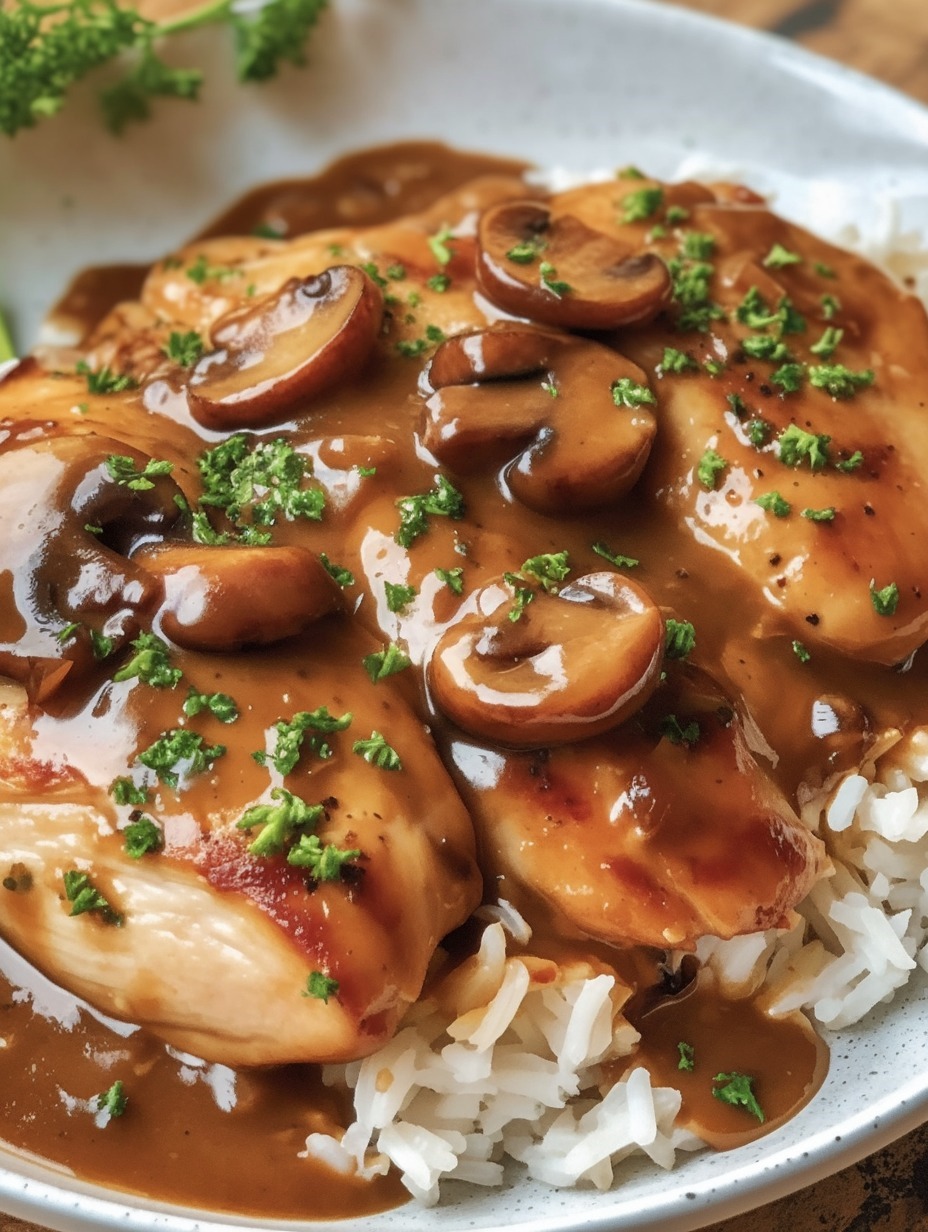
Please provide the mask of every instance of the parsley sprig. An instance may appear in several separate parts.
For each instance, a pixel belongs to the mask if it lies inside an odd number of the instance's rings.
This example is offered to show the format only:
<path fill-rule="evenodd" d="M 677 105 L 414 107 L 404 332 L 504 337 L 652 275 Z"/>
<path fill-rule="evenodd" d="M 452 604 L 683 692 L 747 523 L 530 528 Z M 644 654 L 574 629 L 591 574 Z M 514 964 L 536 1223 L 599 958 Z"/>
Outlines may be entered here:
<path fill-rule="evenodd" d="M 226 24 L 233 29 L 237 78 L 241 81 L 263 81 L 275 75 L 282 61 L 303 64 L 306 40 L 329 0 L 271 0 L 256 11 L 241 12 L 232 0 L 214 0 L 171 21 L 157 23 L 142 17 L 134 7 L 111 0 L 74 0 L 46 5 L 29 0 L 15 0 L 0 8 L 0 131 L 10 136 L 59 112 L 73 85 L 103 64 L 119 59 L 128 64 L 124 76 L 99 95 L 105 121 L 112 132 L 119 133 L 131 122 L 148 118 L 154 98 L 197 99 L 204 77 L 198 68 L 173 68 L 159 55 L 160 42 L 167 36 L 206 24 Z"/>

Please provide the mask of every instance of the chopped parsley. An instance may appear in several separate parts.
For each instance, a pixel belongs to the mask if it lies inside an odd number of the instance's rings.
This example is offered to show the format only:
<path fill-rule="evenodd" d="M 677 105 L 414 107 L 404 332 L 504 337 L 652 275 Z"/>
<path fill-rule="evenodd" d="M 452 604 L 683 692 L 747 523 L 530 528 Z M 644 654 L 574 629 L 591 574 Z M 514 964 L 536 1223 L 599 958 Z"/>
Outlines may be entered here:
<path fill-rule="evenodd" d="M 808 663 L 811 659 L 811 654 L 805 645 L 800 640 L 792 640 L 792 649 L 794 654 L 801 664 Z"/>
<path fill-rule="evenodd" d="M 683 236 L 682 254 L 685 258 L 700 261 L 707 261 L 714 255 L 716 244 L 715 238 L 711 234 L 689 231 Z"/>
<path fill-rule="evenodd" d="M 664 202 L 664 189 L 658 186 L 640 188 L 628 194 L 623 200 L 620 218 L 620 223 L 627 224 L 645 221 L 653 216 Z"/>
<path fill-rule="evenodd" d="M 70 916 L 77 916 L 83 914 L 97 914 L 104 923 L 121 927 L 125 918 L 112 907 L 104 895 L 94 886 L 88 873 L 75 869 L 63 872 L 63 882 L 66 899 L 71 905 Z"/>
<path fill-rule="evenodd" d="M 860 468 L 864 461 L 864 457 L 861 451 L 857 450 L 846 459 L 839 460 L 834 463 L 835 468 L 846 473 L 851 473 Z"/>
<path fill-rule="evenodd" d="M 239 716 L 239 711 L 236 701 L 229 695 L 223 692 L 203 693 L 191 685 L 183 705 L 183 712 L 190 717 L 195 717 L 206 710 L 222 723 L 229 724 L 237 720 Z"/>
<path fill-rule="evenodd" d="M 762 263 L 765 268 L 778 269 L 800 264 L 804 258 L 788 249 L 778 242 L 773 244 L 770 250 L 763 259 Z"/>
<path fill-rule="evenodd" d="M 120 682 L 136 678 L 142 683 L 157 688 L 174 688 L 182 677 L 182 670 L 170 664 L 170 650 L 166 643 L 151 632 L 143 632 L 130 644 L 135 652 L 132 658 L 114 674 L 113 681 Z"/>
<path fill-rule="evenodd" d="M 659 371 L 663 374 L 671 373 L 678 374 L 689 371 L 699 371 L 699 366 L 695 359 L 687 353 L 671 347 L 665 347 L 659 367 Z"/>
<path fill-rule="evenodd" d="M 186 778 L 209 771 L 215 761 L 227 752 L 224 745 L 206 745 L 202 736 L 187 729 L 175 728 L 162 733 L 151 746 L 138 754 L 138 760 L 147 767 L 155 771 L 159 780 L 176 790 L 182 777 Z"/>
<path fill-rule="evenodd" d="M 146 788 L 136 786 L 132 780 L 127 777 L 117 777 L 110 786 L 109 791 L 117 805 L 142 805 L 148 803 L 148 792 Z"/>
<path fill-rule="evenodd" d="M 571 285 L 565 281 L 557 278 L 557 269 L 549 262 L 543 261 L 539 268 L 539 272 L 542 284 L 554 295 L 559 298 L 563 297 L 572 291 Z"/>
<path fill-rule="evenodd" d="M 417 595 L 417 591 L 415 587 L 385 582 L 384 586 L 388 610 L 393 613 L 401 614 Z"/>
<path fill-rule="evenodd" d="M 645 385 L 623 376 L 612 383 L 611 390 L 614 403 L 617 407 L 624 407 L 633 409 L 642 405 L 656 405 L 656 398 L 652 391 Z"/>
<path fill-rule="evenodd" d="M 755 334 L 741 340 L 741 349 L 748 357 L 768 360 L 777 363 L 789 361 L 791 357 L 789 350 L 783 342 L 770 335 L 762 334 Z"/>
<path fill-rule="evenodd" d="M 835 507 L 826 507 L 818 509 L 806 507 L 801 512 L 801 516 L 806 519 L 815 522 L 832 522 L 836 515 L 836 511 Z"/>
<path fill-rule="evenodd" d="M 857 391 L 873 384 L 875 374 L 871 368 L 857 373 L 840 364 L 809 366 L 808 374 L 810 383 L 815 387 L 824 390 L 836 399 L 846 399 L 852 397 Z"/>
<path fill-rule="evenodd" d="M 671 275 L 673 287 L 673 299 L 680 309 L 677 319 L 677 327 L 684 331 L 694 330 L 706 333 L 712 320 L 724 319 L 725 314 L 722 308 L 710 298 L 710 284 L 715 267 L 707 261 L 691 261 L 684 257 L 676 257 L 668 262 L 668 269 Z"/>
<path fill-rule="evenodd" d="M 113 639 L 106 635 L 94 629 L 90 629 L 89 634 L 93 656 L 96 660 L 101 661 L 107 658 L 114 652 L 115 646 Z"/>
<path fill-rule="evenodd" d="M 315 521 L 322 519 L 325 502 L 324 492 L 320 488 L 304 486 L 312 474 L 311 460 L 296 451 L 284 438 L 260 441 L 251 446 L 245 433 L 237 433 L 204 453 L 197 459 L 204 490 L 200 503 L 222 510 L 238 529 L 247 531 L 272 525 L 281 513 L 288 521 L 299 518 Z"/>
<path fill-rule="evenodd" d="M 298 841 L 287 851 L 287 863 L 297 867 L 308 869 L 313 880 L 320 883 L 340 880 L 345 874 L 346 867 L 354 863 L 362 854 L 360 849 L 344 849 L 330 843 L 323 845 L 317 834 L 300 834 Z"/>
<path fill-rule="evenodd" d="M 770 379 L 772 384 L 779 386 L 786 393 L 797 392 L 801 387 L 805 372 L 804 365 L 798 362 L 787 361 L 772 373 Z"/>
<path fill-rule="evenodd" d="M 844 330 L 833 326 L 828 326 L 816 343 L 810 345 L 810 352 L 824 359 L 831 358 L 843 338 Z"/>
<path fill-rule="evenodd" d="M 428 238 L 428 245 L 437 263 L 442 267 L 448 265 L 452 260 L 454 254 L 448 243 L 454 238 L 453 231 L 447 226 L 443 226 L 436 234 Z"/>
<path fill-rule="evenodd" d="M 137 388 L 137 383 L 130 375 L 115 373 L 107 365 L 98 370 L 92 370 L 86 362 L 82 360 L 75 365 L 76 373 L 86 378 L 88 391 L 93 394 L 100 395 L 123 392 Z"/>
<path fill-rule="evenodd" d="M 566 579 L 570 572 L 570 566 L 568 562 L 567 550 L 556 553 L 541 554 L 527 559 L 521 566 L 521 573 L 532 575 L 543 587 L 548 593 L 556 593 L 560 582 Z"/>
<path fill-rule="evenodd" d="M 779 434 L 777 439 L 780 461 L 789 467 L 797 467 L 807 461 L 812 470 L 824 469 L 829 460 L 829 446 L 831 438 L 826 435 L 815 434 L 806 431 L 795 424 L 791 424 Z"/>
<path fill-rule="evenodd" d="M 745 430 L 749 441 L 754 447 L 759 448 L 763 447 L 768 441 L 771 431 L 771 426 L 764 418 L 755 417 L 748 421 L 745 426 Z"/>
<path fill-rule="evenodd" d="M 513 263 L 523 265 L 532 264 L 546 248 L 547 244 L 541 235 L 533 235 L 515 245 L 506 252 L 506 258 Z"/>
<path fill-rule="evenodd" d="M 162 350 L 167 357 L 185 368 L 194 366 L 205 352 L 205 344 L 200 334 L 195 331 L 182 332 L 171 331 L 168 342 Z"/>
<path fill-rule="evenodd" d="M 668 659 L 677 660 L 686 659 L 694 650 L 696 641 L 694 626 L 688 621 L 678 621 L 672 618 L 667 618 L 665 626 L 665 654 Z"/>
<path fill-rule="evenodd" d="M 326 1005 L 331 997 L 337 997 L 340 982 L 315 969 L 308 975 L 306 988 L 302 991 L 302 996 L 322 1000 Z"/>
<path fill-rule="evenodd" d="M 461 595 L 464 589 L 463 572 L 463 567 L 454 567 L 450 569 L 435 568 L 434 573 L 455 595 Z"/>
<path fill-rule="evenodd" d="M 259 834 L 248 846 L 249 853 L 258 857 L 269 857 L 282 852 L 297 830 L 303 827 L 313 827 L 326 815 L 322 804 L 308 805 L 303 799 L 281 787 L 275 787 L 270 794 L 276 804 L 255 805 L 248 809 L 236 824 L 238 829 L 250 831 L 257 826 L 261 827 Z"/>
<path fill-rule="evenodd" d="M 209 281 L 223 281 L 231 277 L 242 274 L 239 270 L 226 266 L 211 266 L 205 255 L 201 253 L 191 266 L 186 268 L 185 273 L 186 277 L 200 287 Z"/>
<path fill-rule="evenodd" d="M 825 293 L 821 296 L 822 314 L 824 320 L 829 321 L 833 320 L 837 313 L 841 311 L 841 303 L 838 297 L 832 294 Z"/>
<path fill-rule="evenodd" d="M 429 529 L 429 516 L 441 516 L 460 521 L 464 516 L 466 509 L 462 494 L 442 475 L 436 475 L 434 480 L 435 490 L 426 493 L 403 497 L 396 501 L 400 514 L 400 526 L 394 537 L 396 542 L 407 549 Z"/>
<path fill-rule="evenodd" d="M 169 474 L 173 471 L 173 464 L 163 460 L 148 459 L 143 469 L 139 471 L 135 459 L 127 456 L 113 454 L 106 458 L 105 463 L 108 474 L 118 484 L 134 491 L 146 491 L 155 488 L 154 479 Z"/>
<path fill-rule="evenodd" d="M 753 1080 L 750 1076 L 737 1072 L 714 1075 L 712 1093 L 715 1098 L 734 1107 L 741 1107 L 751 1114 L 762 1124 L 766 1119 L 753 1091 Z"/>
<path fill-rule="evenodd" d="M 899 592 L 897 584 L 893 582 L 880 589 L 876 589 L 875 584 L 872 580 L 870 586 L 870 595 L 873 608 L 878 615 L 890 617 L 894 615 L 897 609 L 899 600 Z"/>
<path fill-rule="evenodd" d="M 124 849 L 129 856 L 134 859 L 139 859 L 147 854 L 161 851 L 164 846 L 164 836 L 162 830 L 152 818 L 146 815 L 142 815 L 132 822 L 121 831 L 123 837 Z"/>
<path fill-rule="evenodd" d="M 330 561 L 327 555 L 323 551 L 319 557 L 321 563 L 326 570 L 340 588 L 344 588 L 355 584 L 355 579 L 350 570 Z"/>
<path fill-rule="evenodd" d="M 697 466 L 697 476 L 701 484 L 709 490 L 715 490 L 717 486 L 719 477 L 729 464 L 727 460 L 720 456 L 715 449 L 709 448 L 703 454 Z"/>
<path fill-rule="evenodd" d="M 678 1070 L 692 1072 L 695 1067 L 695 1051 L 693 1046 L 686 1042 L 682 1041 L 677 1044 L 678 1054 Z"/>
<path fill-rule="evenodd" d="M 618 568 L 632 568 L 637 567 L 640 563 L 638 559 L 615 552 L 604 541 L 597 541 L 592 545 L 592 551 Z"/>
<path fill-rule="evenodd" d="M 322 706 L 311 712 L 298 712 L 289 720 L 277 720 L 273 729 L 276 733 L 274 750 L 269 754 L 263 751 L 252 753 L 253 759 L 263 766 L 270 760 L 279 774 L 286 776 L 294 769 L 300 758 L 305 737 L 307 732 L 317 733 L 310 737 L 307 751 L 326 761 L 332 756 L 332 749 L 329 743 L 320 737 L 346 730 L 350 726 L 353 716 L 349 711 L 337 718 L 329 713 L 326 706 Z"/>
<path fill-rule="evenodd" d="M 431 290 L 438 293 L 443 293 L 447 292 L 451 285 L 451 277 L 446 273 L 439 273 L 433 275 L 427 279 L 426 286 Z"/>
<path fill-rule="evenodd" d="M 98 1110 L 107 1114 L 109 1119 L 121 1117 L 125 1113 L 128 1103 L 128 1098 L 125 1092 L 122 1080 L 117 1080 L 104 1092 L 96 1096 L 95 1103 Z"/>
<path fill-rule="evenodd" d="M 390 771 L 398 771 L 402 769 L 402 764 L 400 756 L 387 742 L 384 736 L 379 731 L 373 730 L 369 738 L 357 740 L 353 745 L 352 751 L 362 757 L 368 763 L 378 768 Z"/>
<path fill-rule="evenodd" d="M 754 498 L 754 503 L 761 507 L 764 511 L 772 513 L 776 518 L 786 518 L 792 510 L 792 505 L 775 490 Z"/>
<path fill-rule="evenodd" d="M 376 683 L 411 666 L 411 660 L 396 644 L 390 643 L 384 650 L 372 653 L 364 657 L 362 661 L 364 668 L 372 682 Z"/>

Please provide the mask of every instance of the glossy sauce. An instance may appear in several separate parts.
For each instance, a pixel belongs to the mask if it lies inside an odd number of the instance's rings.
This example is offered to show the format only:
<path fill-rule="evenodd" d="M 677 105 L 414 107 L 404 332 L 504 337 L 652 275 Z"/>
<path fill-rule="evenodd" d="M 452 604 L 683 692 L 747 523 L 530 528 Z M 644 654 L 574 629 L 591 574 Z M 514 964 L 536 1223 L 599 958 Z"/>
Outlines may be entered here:
<path fill-rule="evenodd" d="M 850 658 L 818 645 L 810 663 L 798 661 L 789 629 L 770 620 L 770 603 L 745 584 L 739 564 L 706 543 L 678 533 L 678 510 L 647 495 L 583 517 L 549 517 L 511 499 L 492 457 L 459 480 L 467 499 L 467 521 L 435 518 L 411 556 L 394 543 L 397 498 L 429 489 L 434 473 L 409 429 L 418 422 L 420 363 L 377 354 L 287 432 L 314 460 L 315 482 L 327 491 L 328 507 L 323 522 L 278 522 L 273 541 L 323 551 L 363 580 L 351 623 L 329 616 L 297 641 L 243 655 L 178 651 L 173 658 L 197 688 L 249 699 L 234 734 L 206 715 L 198 727 L 210 741 L 230 740 L 221 775 L 201 776 L 182 794 L 159 789 L 150 806 L 165 826 L 166 860 L 191 861 L 215 886 L 242 894 L 279 922 L 287 915 L 287 894 L 268 895 L 212 855 L 205 822 L 238 815 L 262 794 L 268 777 L 251 756 L 280 716 L 325 703 L 333 714 L 354 708 L 360 727 L 386 726 L 392 697 L 425 718 L 466 801 L 482 796 L 487 757 L 495 759 L 497 779 L 524 795 L 540 789 L 539 766 L 524 752 L 481 747 L 445 724 L 409 672 L 374 702 L 361 700 L 359 659 L 386 640 L 401 638 L 418 666 L 458 605 L 434 573 L 460 565 L 475 585 L 538 553 L 568 551 L 576 578 L 603 566 L 590 544 L 598 539 L 641 562 L 633 575 L 667 612 L 692 621 L 698 632 L 695 666 L 709 670 L 751 721 L 751 749 L 790 800 L 800 785 L 858 765 L 893 731 L 905 732 L 928 717 L 923 655 L 899 669 Z M 276 1217 L 363 1213 L 400 1200 L 394 1180 L 362 1187 L 297 1157 L 307 1131 L 346 1112 L 309 1067 L 239 1074 L 235 1110 L 221 1109 L 212 1088 L 143 1031 L 117 1038 L 84 1010 L 75 1026 L 33 1015 L 13 972 L 3 992 L 6 1047 L 0 1054 L 4 1135 L 14 1146 L 56 1161 L 81 1175 L 171 1200 Z M 730 1146 L 755 1132 L 743 1113 L 713 1099 L 706 1075 L 737 1069 L 752 1074 L 772 1128 L 813 1095 L 827 1068 L 821 1046 L 796 1022 L 774 1022 L 749 1002 L 726 1003 L 703 984 L 633 1019 L 644 1037 L 635 1061 L 646 1059 L 656 1078 L 684 1091 L 684 1116 L 713 1144 Z M 257 226 L 291 238 L 311 229 L 383 225 L 485 175 L 465 198 L 471 209 L 517 193 L 521 164 L 461 155 L 424 143 L 351 157 L 310 182 L 284 182 L 257 190 L 224 214 L 202 236 L 247 235 Z M 110 821 L 122 816 L 108 797 L 107 787 L 163 731 L 177 723 L 178 697 L 113 682 L 91 664 L 89 681 L 34 722 L 31 779 L 91 801 Z M 481 852 L 487 894 L 514 901 L 534 926 L 533 954 L 596 954 L 645 990 L 660 983 L 660 955 L 648 948 L 619 953 L 571 926 L 513 878 L 485 838 Z M 173 477 L 191 502 L 198 494 L 193 457 L 219 437 L 194 422 L 176 378 L 169 373 L 143 390 L 133 440 L 140 450 L 175 463 Z M 116 300 L 137 286 L 134 270 L 82 275 L 55 311 L 57 321 L 87 338 Z M 92 1131 L 69 1099 L 86 1100 L 125 1073 L 133 1074 L 133 1101 L 123 1124 Z M 343 796 L 347 758 L 299 769 L 288 785 L 308 799 Z M 631 358 L 653 373 L 658 335 L 643 330 L 620 341 Z M 391 614 L 382 597 L 384 580 L 415 586 L 419 594 L 409 611 Z M 679 1040 L 694 1044 L 699 1070 L 681 1075 L 676 1067 Z M 721 880 L 741 858 L 731 846 L 709 852 Z M 687 780 L 676 765 L 655 773 L 655 796 Z M 705 795 L 723 810 L 732 782 L 711 782 L 706 769 Z M 93 403 L 79 424 L 106 435 L 108 416 Z M 545 785 L 571 811 L 571 787 L 557 781 L 556 759 Z M 404 336 L 415 336 L 443 301 L 434 295 Z M 644 493 L 663 487 L 657 456 L 640 483 Z M 75 422 L 69 406 L 48 404 L 48 425 Z M 348 964 L 336 970 L 350 1001 L 352 974 Z M 677 813 L 682 846 L 693 819 Z M 455 877 L 455 853 L 444 852 L 445 872 Z M 300 932 L 300 902 L 290 923 L 299 944 Z M 746 388 L 729 377 L 720 392 Z M 412 740 L 400 750 L 413 763 Z M 248 1157 L 249 1168 L 223 1165 Z"/>

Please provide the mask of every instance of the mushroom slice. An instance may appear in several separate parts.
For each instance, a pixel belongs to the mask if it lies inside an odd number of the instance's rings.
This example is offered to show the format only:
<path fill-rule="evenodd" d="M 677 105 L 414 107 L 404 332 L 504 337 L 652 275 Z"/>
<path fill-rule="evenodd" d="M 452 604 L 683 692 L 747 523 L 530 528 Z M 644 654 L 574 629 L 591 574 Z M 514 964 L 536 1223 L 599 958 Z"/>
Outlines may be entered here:
<path fill-rule="evenodd" d="M 118 441 L 88 435 L 49 437 L 0 452 L 0 576 L 4 593 L 0 623 L 0 671 L 25 685 L 32 701 L 45 703 L 67 679 L 76 680 L 92 670 L 95 661 L 116 650 L 138 632 L 141 622 L 156 608 L 161 596 L 161 582 L 126 557 L 137 539 L 164 533 L 180 515 L 174 497 L 180 491 L 166 474 L 147 479 L 142 475 L 150 458 Z"/>
<path fill-rule="evenodd" d="M 289 279 L 275 294 L 244 310 L 236 310 L 218 321 L 212 330 L 213 351 L 201 358 L 191 371 L 187 388 L 191 412 L 203 426 L 221 431 L 260 426 L 280 420 L 300 401 L 313 397 L 363 365 L 380 333 L 383 306 L 381 293 L 370 278 L 355 266 L 335 266 L 316 276 Z"/>
<path fill-rule="evenodd" d="M 621 498 L 635 485 L 646 463 L 657 427 L 649 406 L 655 401 L 643 372 L 628 360 L 601 344 L 518 325 L 507 325 L 448 339 L 435 353 L 428 376 L 436 392 L 427 400 L 422 442 L 440 462 L 459 473 L 508 459 L 503 478 L 519 501 L 536 511 L 550 514 L 603 507 Z M 513 460 L 513 443 L 525 446 Z M 624 401 L 615 390 L 630 390 Z"/>
<path fill-rule="evenodd" d="M 615 573 L 599 572 L 579 578 L 556 594 L 537 592 L 515 621 L 511 588 L 494 582 L 476 594 L 476 608 L 447 630 L 438 641 L 428 667 L 428 682 L 436 703 L 444 713 L 468 733 L 513 747 L 539 747 L 552 743 L 571 743 L 608 730 L 641 709 L 658 682 L 663 655 L 664 627 L 659 609 L 641 588 Z"/>
<path fill-rule="evenodd" d="M 247 645 L 265 645 L 296 635 L 338 606 L 340 592 L 320 561 L 310 550 L 296 546 L 208 546 L 171 544 L 144 551 L 136 558 L 151 572 L 164 578 L 165 601 L 161 613 L 162 630 L 172 641 L 185 648 L 204 651 L 231 651 Z"/>
<path fill-rule="evenodd" d="M 477 279 L 482 291 L 491 301 L 508 312 L 567 329 L 607 330 L 652 319 L 671 297 L 671 279 L 666 266 L 656 254 L 641 249 L 637 237 L 635 243 L 593 229 L 572 215 L 553 216 L 547 205 L 531 201 L 515 201 L 495 206 L 481 216 L 478 231 Z"/>

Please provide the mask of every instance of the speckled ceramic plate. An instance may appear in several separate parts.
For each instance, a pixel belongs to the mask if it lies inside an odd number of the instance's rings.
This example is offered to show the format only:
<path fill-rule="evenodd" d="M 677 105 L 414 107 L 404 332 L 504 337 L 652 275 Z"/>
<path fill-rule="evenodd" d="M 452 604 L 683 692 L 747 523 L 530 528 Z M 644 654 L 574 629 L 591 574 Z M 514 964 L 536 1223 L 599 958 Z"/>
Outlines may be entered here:
<path fill-rule="evenodd" d="M 88 92 L 56 122 L 0 146 L 0 297 L 23 347 L 34 339 L 43 311 L 73 271 L 91 262 L 152 259 L 199 226 L 242 189 L 265 179 L 307 173 L 347 150 L 408 137 L 430 137 L 583 171 L 633 161 L 659 174 L 670 174 L 685 160 L 731 169 L 764 189 L 775 189 L 780 210 L 828 229 L 854 217 L 871 226 L 895 210 L 904 226 L 928 233 L 928 111 L 875 83 L 776 41 L 660 4 L 622 0 L 336 0 L 312 48 L 313 66 L 258 90 L 233 87 L 222 37 L 199 33 L 176 55 L 213 66 L 202 105 L 167 104 L 155 122 L 116 142 L 102 131 Z M 687 1158 L 669 1175 L 635 1165 L 611 1194 L 557 1192 L 518 1182 L 503 1194 L 450 1185 L 439 1210 L 407 1208 L 362 1222 L 367 1232 L 461 1232 L 465 1229 L 557 1230 L 656 1229 L 685 1232 L 777 1197 L 841 1167 L 928 1119 L 928 988 L 921 982 L 861 1027 L 833 1039 L 831 1073 L 817 1098 L 787 1125 L 749 1147 Z M 129 1229 L 133 1232 L 215 1232 L 248 1225 L 233 1219 L 162 1206 L 82 1184 L 46 1167 L 0 1153 L 0 1208 L 58 1229 Z"/>

